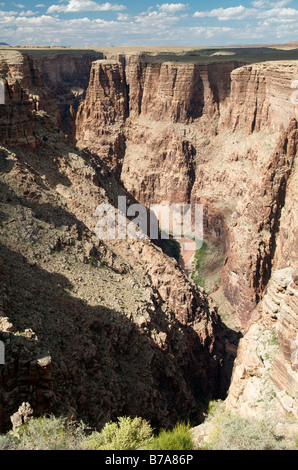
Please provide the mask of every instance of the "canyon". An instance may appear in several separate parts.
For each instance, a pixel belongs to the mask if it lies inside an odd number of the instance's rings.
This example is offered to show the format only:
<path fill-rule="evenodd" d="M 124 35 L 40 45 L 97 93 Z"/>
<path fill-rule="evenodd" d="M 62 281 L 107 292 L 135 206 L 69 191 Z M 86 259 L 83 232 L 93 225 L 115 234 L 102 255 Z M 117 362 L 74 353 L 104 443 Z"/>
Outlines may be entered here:
<path fill-rule="evenodd" d="M 284 433 L 296 433 L 298 380 L 297 359 L 298 278 L 297 273 L 298 250 L 297 197 L 298 106 L 293 102 L 291 85 L 298 77 L 298 50 L 280 53 L 236 50 L 233 56 L 212 56 L 209 51 L 157 52 L 109 50 L 12 50 L 0 49 L 0 77 L 5 87 L 5 104 L 0 106 L 1 248 L 0 339 L 5 343 L 6 363 L 0 367 L 0 427 L 7 430 L 11 416 L 22 402 L 29 402 L 36 414 L 52 411 L 81 419 L 98 429 L 108 420 L 124 414 L 141 415 L 157 426 L 170 426 L 180 419 L 189 419 L 194 426 L 202 422 L 209 400 L 225 399 L 226 406 L 246 416 L 262 415 L 277 423 Z M 173 245 L 165 240 L 99 240 L 95 234 L 97 205 L 107 202 L 117 209 L 117 197 L 124 194 L 130 203 L 140 203 L 149 210 L 151 204 L 202 204 L 204 215 L 204 250 L 193 254 L 193 272 L 174 256 Z"/>

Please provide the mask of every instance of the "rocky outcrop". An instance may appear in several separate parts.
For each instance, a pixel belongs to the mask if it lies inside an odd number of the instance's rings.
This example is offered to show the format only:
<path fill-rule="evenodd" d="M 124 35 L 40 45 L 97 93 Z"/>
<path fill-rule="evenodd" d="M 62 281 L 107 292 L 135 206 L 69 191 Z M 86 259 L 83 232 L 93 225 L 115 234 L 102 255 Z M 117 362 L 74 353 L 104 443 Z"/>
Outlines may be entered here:
<path fill-rule="evenodd" d="M 32 149 L 40 143 L 36 141 L 32 111 L 42 110 L 48 114 L 59 130 L 63 132 L 67 141 L 73 141 L 75 134 L 75 119 L 77 110 L 85 95 L 89 81 L 91 65 L 94 59 L 104 56 L 99 52 L 90 51 L 78 53 L 64 53 L 46 54 L 41 51 L 31 55 L 26 53 L 1 51 L 0 75 L 7 84 L 6 89 L 6 105 L 0 107 L 1 133 L 1 140 L 7 144 L 22 147 L 26 146 Z"/>
<path fill-rule="evenodd" d="M 5 104 L 0 104 L 0 138 L 2 142 L 8 145 L 13 145 L 21 148 L 34 149 L 36 145 L 33 116 L 32 113 L 32 105 L 30 101 L 29 96 L 22 87 L 19 80 L 21 78 L 19 70 L 20 65 L 12 64 L 5 61 L 0 61 L 0 79 L 4 85 L 5 93 Z M 14 60 L 20 60 L 21 53 Z"/>
<path fill-rule="evenodd" d="M 298 196 L 297 192 L 298 182 L 298 161 L 296 157 L 294 160 L 290 178 L 288 179 L 284 205 L 281 211 L 279 229 L 279 233 L 276 242 L 276 249 L 274 262 L 277 269 L 282 269 L 289 266 L 298 267 L 298 252 L 296 248 L 298 245 L 298 217 L 296 208 L 298 203 Z"/>
<path fill-rule="evenodd" d="M 16 432 L 21 425 L 26 424 L 32 419 L 33 415 L 33 411 L 29 403 L 22 403 L 17 412 L 16 412 L 11 416 L 11 420 L 13 427 L 13 432 Z"/>
<path fill-rule="evenodd" d="M 224 293 L 236 310 L 243 325 L 247 323 L 250 313 L 259 301 L 270 278 L 272 265 L 275 254 L 277 237 L 281 228 L 280 221 L 281 212 L 284 207 L 288 183 L 290 178 L 297 153 L 298 137 L 297 123 L 294 118 L 290 123 L 287 130 L 283 132 L 277 145 L 263 171 L 260 182 L 254 183 L 247 195 L 239 200 L 236 211 L 233 215 L 233 224 L 229 231 L 229 247 L 227 251 L 223 273 Z M 291 255 L 290 260 L 294 261 Z"/>
<path fill-rule="evenodd" d="M 294 400 L 293 408 L 296 409 L 296 414 L 298 417 L 298 397 L 297 393 L 298 387 L 298 321 L 297 317 L 298 293 L 297 270 L 292 270 L 286 267 L 282 272 L 284 276 L 278 284 L 280 291 L 283 287 L 283 296 L 278 313 L 278 322 L 276 327 L 276 331 L 279 348 L 278 354 L 274 359 L 271 377 L 272 381 L 276 384 L 279 390 L 286 391 Z"/>
<path fill-rule="evenodd" d="M 226 402 L 226 406 L 241 413 L 245 416 L 262 417 L 270 420 L 272 424 L 278 424 L 287 432 L 292 432 L 293 436 L 297 430 L 296 422 L 297 416 L 297 383 L 298 379 L 297 364 L 297 333 L 298 329 L 297 316 L 297 274 L 295 269 L 291 268 L 275 271 L 270 281 L 264 298 L 253 315 L 244 337 L 240 342 L 231 383 Z"/>
<path fill-rule="evenodd" d="M 295 107 L 291 100 L 292 93 L 291 84 L 297 77 L 297 64 L 293 61 L 286 61 L 281 63 L 269 62 L 244 66 L 233 71 L 231 75 L 231 91 L 225 125 L 233 129 L 240 129 L 246 134 L 269 130 L 280 131 L 285 130 L 291 117 L 298 117 Z"/>
<path fill-rule="evenodd" d="M 120 62 L 114 61 L 101 60 L 93 62 L 90 76 L 90 80 L 85 100 L 81 105 L 78 111 L 76 119 L 76 138 L 78 147 L 85 148 L 98 155 L 101 160 L 107 163 L 113 172 L 119 177 L 125 152 L 125 137 L 123 127 L 127 114 L 128 101 L 126 83 L 123 68 Z"/>

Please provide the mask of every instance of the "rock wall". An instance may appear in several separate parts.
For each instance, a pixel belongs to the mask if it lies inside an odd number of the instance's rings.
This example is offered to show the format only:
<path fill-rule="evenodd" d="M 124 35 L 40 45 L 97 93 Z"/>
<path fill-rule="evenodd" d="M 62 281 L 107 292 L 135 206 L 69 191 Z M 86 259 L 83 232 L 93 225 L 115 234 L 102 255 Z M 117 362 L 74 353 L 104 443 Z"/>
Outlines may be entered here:
<path fill-rule="evenodd" d="M 77 110 L 85 95 L 89 80 L 92 62 L 97 58 L 103 57 L 102 53 L 93 51 L 70 54 L 66 53 L 46 54 L 38 51 L 31 55 L 26 53 L 1 51 L 0 76 L 4 78 L 4 82 L 8 82 L 6 88 L 6 105 L 0 107 L 2 141 L 10 145 L 32 148 L 39 144 L 36 140 L 32 111 L 42 111 L 47 113 L 58 127 L 59 131 L 63 132 L 67 141 L 73 142 L 75 131 L 75 119 Z"/>
<path fill-rule="evenodd" d="M 298 388 L 298 338 L 297 334 L 298 330 L 297 307 L 298 303 L 298 285 L 297 270 L 286 268 L 281 272 L 284 272 L 284 282 L 280 284 L 280 291 L 283 287 L 283 298 L 279 305 L 278 316 L 278 322 L 276 328 L 276 332 L 279 348 L 278 353 L 274 358 L 271 376 L 272 380 L 281 391 L 286 391 L 294 399 L 293 408 L 298 417 L 298 396 L 297 392 Z"/>
<path fill-rule="evenodd" d="M 279 231 L 284 229 L 280 219 L 288 188 L 288 183 L 292 173 L 295 160 L 297 156 L 298 138 L 297 121 L 293 119 L 286 130 L 282 133 L 278 142 L 268 161 L 262 170 L 260 181 L 254 182 L 247 195 L 239 200 L 236 211 L 233 215 L 233 225 L 229 232 L 229 248 L 226 256 L 225 265 L 222 271 L 225 294 L 237 311 L 243 325 L 249 320 L 250 314 L 262 297 L 265 287 L 270 279 Z M 295 267 L 295 256 L 291 255 L 288 260 Z"/>
<path fill-rule="evenodd" d="M 36 144 L 33 115 L 32 114 L 32 103 L 30 102 L 29 95 L 20 84 L 28 67 L 28 60 L 25 64 L 21 53 L 15 53 L 11 59 L 8 54 L 0 53 L 0 78 L 4 84 L 5 92 L 5 104 L 0 106 L 0 136 L 1 142 L 23 148 L 34 149 Z"/>
<path fill-rule="evenodd" d="M 286 268 L 276 271 L 271 278 L 265 295 L 257 310 L 253 314 L 245 335 L 240 341 L 237 357 L 234 367 L 233 375 L 226 402 L 226 406 L 241 413 L 245 416 L 262 417 L 269 420 L 273 424 L 280 424 L 285 432 L 291 432 L 293 436 L 297 431 L 297 392 L 298 388 L 297 355 L 297 333 L 298 329 L 297 304 L 297 270 L 292 268 Z"/>
<path fill-rule="evenodd" d="M 248 65 L 233 71 L 231 75 L 231 91 L 225 125 L 235 130 L 239 128 L 246 134 L 271 129 L 275 131 L 283 131 L 287 126 L 291 117 L 298 117 L 297 110 L 291 99 L 292 90 L 291 85 L 292 81 L 296 79 L 297 75 L 297 66 L 294 61 L 286 61 L 281 63 L 271 62 L 267 62 L 259 64 Z"/>
<path fill-rule="evenodd" d="M 147 115 L 151 120 L 189 123 L 204 115 L 210 118 L 218 111 L 219 104 L 228 96 L 230 83 L 230 72 L 239 65 L 234 62 L 230 62 L 204 65 L 199 64 L 172 62 L 148 62 L 141 60 L 137 61 L 129 61 L 126 66 L 127 81 L 129 85 L 130 101 L 130 112 L 133 117 L 140 115 Z"/>
<path fill-rule="evenodd" d="M 122 65 L 116 61 L 98 60 L 100 61 L 93 62 L 90 76 L 90 80 L 85 100 L 81 105 L 76 116 L 76 137 L 78 147 L 85 148 L 92 152 L 97 154 L 101 160 L 106 162 L 114 173 L 119 176 L 121 172 L 121 168 L 125 151 L 125 137 L 123 127 L 127 114 L 128 101 L 125 77 Z"/>

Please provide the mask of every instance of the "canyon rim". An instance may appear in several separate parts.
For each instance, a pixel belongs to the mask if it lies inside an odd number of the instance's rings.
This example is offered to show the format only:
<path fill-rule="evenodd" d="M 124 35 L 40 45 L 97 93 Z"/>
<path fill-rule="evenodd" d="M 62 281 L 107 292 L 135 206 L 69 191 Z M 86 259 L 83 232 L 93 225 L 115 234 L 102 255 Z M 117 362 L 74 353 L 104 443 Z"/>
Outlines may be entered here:
<path fill-rule="evenodd" d="M 179 421 L 190 421 L 199 446 L 209 438 L 204 421 L 210 402 L 221 400 L 226 408 L 246 418 L 261 418 L 270 422 L 278 435 L 295 442 L 298 413 L 298 190 L 297 154 L 298 150 L 298 108 L 296 88 L 298 77 L 298 43 L 281 46 L 206 48 L 60 48 L 0 46 L 0 352 L 0 427 L 2 434 L 11 428 L 11 418 L 22 403 L 30 403 L 35 417 L 50 413 L 83 421 L 96 430 L 120 416 L 141 416 L 158 428 L 171 428 Z M 178 204 L 202 207 L 203 238 L 195 245 L 189 232 L 178 238 L 169 230 L 169 237 L 97 237 L 96 230 L 99 205 L 111 206 L 118 215 L 119 196 L 125 199 L 128 208 L 140 204 L 150 216 L 150 207 Z M 129 224 L 136 214 L 127 211 L 122 223 Z"/>

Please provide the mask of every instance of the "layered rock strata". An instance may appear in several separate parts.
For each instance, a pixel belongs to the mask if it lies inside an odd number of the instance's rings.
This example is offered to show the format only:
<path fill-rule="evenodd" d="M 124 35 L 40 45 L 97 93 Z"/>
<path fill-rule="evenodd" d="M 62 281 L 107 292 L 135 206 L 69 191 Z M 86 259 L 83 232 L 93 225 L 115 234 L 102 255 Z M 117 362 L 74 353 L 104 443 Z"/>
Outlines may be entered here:
<path fill-rule="evenodd" d="M 295 61 L 285 61 L 283 62 L 268 62 L 250 65 L 240 68 L 232 72 L 231 77 L 231 91 L 227 115 L 225 124 L 234 130 L 239 128 L 247 134 L 254 132 L 258 132 L 270 129 L 274 131 L 281 131 L 286 128 L 291 117 L 298 117 L 297 110 L 291 98 L 293 91 L 291 86 L 297 75 L 297 65 Z"/>
<path fill-rule="evenodd" d="M 93 62 L 91 71 L 89 84 L 85 100 L 81 105 L 76 116 L 76 131 L 77 145 L 90 151 L 97 154 L 101 160 L 106 162 L 114 173 L 119 177 L 121 172 L 121 168 L 125 152 L 125 144 L 126 140 L 123 127 L 127 114 L 128 101 L 127 92 L 127 87 L 122 65 L 116 61 L 98 60 L 100 61 Z"/>

